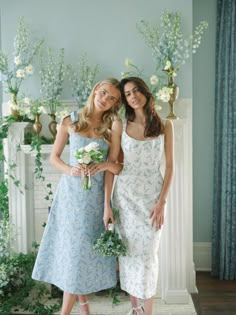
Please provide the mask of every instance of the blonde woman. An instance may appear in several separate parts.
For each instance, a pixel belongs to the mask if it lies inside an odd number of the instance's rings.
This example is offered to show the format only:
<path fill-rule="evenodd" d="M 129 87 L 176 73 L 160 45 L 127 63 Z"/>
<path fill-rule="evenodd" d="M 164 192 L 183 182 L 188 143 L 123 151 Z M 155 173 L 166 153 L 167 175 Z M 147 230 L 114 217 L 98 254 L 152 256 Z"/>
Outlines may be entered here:
<path fill-rule="evenodd" d="M 48 220 L 38 253 L 32 276 L 33 279 L 47 282 L 55 285 L 64 291 L 61 315 L 69 315 L 77 298 L 80 304 L 80 314 L 90 315 L 89 305 L 86 295 L 90 293 L 113 287 L 116 283 L 116 260 L 112 257 L 103 257 L 96 255 L 92 248 L 94 242 L 104 229 L 103 220 L 104 198 L 104 171 L 109 171 L 114 174 L 119 174 L 122 167 L 120 164 L 109 162 L 109 148 L 111 144 L 119 143 L 119 131 L 122 127 L 117 115 L 121 99 L 120 84 L 116 79 L 110 78 L 95 85 L 85 107 L 79 113 L 74 112 L 62 121 L 50 157 L 51 164 L 63 174 L 58 185 L 53 201 Z M 81 168 L 74 156 L 74 151 L 85 146 L 92 142 L 99 143 L 99 149 L 108 151 L 106 161 L 89 166 L 92 177 L 92 185 L 91 190 L 83 190 L 81 183 Z M 70 146 L 70 163 L 66 164 L 60 157 L 69 138 Z"/>

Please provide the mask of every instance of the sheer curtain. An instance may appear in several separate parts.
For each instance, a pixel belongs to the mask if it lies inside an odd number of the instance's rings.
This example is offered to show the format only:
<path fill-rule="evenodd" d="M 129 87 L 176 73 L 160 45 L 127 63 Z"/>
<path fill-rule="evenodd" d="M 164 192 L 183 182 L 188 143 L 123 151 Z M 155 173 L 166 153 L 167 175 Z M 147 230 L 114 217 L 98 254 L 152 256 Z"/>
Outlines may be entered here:
<path fill-rule="evenodd" d="M 236 279 L 236 0 L 218 0 L 217 7 L 216 56 L 215 117 L 215 142 L 214 165 L 214 195 L 213 218 L 212 251 L 212 274 L 222 279 L 231 280 Z"/>

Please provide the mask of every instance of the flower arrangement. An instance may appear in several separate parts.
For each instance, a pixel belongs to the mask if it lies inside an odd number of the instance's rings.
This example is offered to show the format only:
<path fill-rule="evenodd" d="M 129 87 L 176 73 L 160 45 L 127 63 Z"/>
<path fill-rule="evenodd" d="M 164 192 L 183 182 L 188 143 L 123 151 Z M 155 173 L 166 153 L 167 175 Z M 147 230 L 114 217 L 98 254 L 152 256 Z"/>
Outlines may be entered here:
<path fill-rule="evenodd" d="M 76 150 L 74 155 L 78 162 L 81 164 L 82 168 L 83 190 L 90 190 L 92 185 L 91 184 L 91 180 L 90 173 L 88 170 L 88 176 L 86 172 L 86 167 L 90 164 L 94 162 L 98 163 L 103 161 L 104 156 L 106 152 L 99 150 L 99 144 L 95 142 L 91 142 L 91 143 L 84 147 L 80 148 Z"/>
<path fill-rule="evenodd" d="M 93 249 L 99 254 L 103 256 L 113 256 L 117 257 L 121 256 L 125 256 L 127 251 L 127 247 L 125 243 L 122 240 L 119 235 L 115 230 L 114 228 L 114 224 L 109 223 L 108 225 L 108 229 L 101 233 L 100 237 L 94 242 L 94 244 Z M 114 208 L 112 210 L 115 221 L 118 222 L 119 218 L 119 213 L 118 209 Z"/>
<path fill-rule="evenodd" d="M 145 40 L 149 47 L 151 47 L 152 53 L 156 66 L 154 73 L 150 78 L 150 89 L 156 100 L 160 100 L 163 102 L 169 102 L 171 110 L 167 118 L 173 119 L 177 118 L 173 109 L 175 100 L 178 98 L 179 90 L 178 86 L 174 82 L 174 77 L 176 77 L 181 66 L 186 63 L 186 60 L 189 59 L 191 54 L 196 52 L 200 45 L 202 36 L 208 25 L 207 21 L 203 21 L 195 28 L 194 33 L 185 38 L 181 28 L 182 23 L 180 14 L 164 11 L 161 17 L 161 22 L 160 26 L 155 25 L 143 20 L 137 23 L 137 28 Z M 137 66 L 128 63 L 127 65 L 137 71 Z"/>
<path fill-rule="evenodd" d="M 60 51 L 59 58 L 58 62 L 56 62 L 51 49 L 48 47 L 47 53 L 47 57 L 45 61 L 41 61 L 40 79 L 41 79 L 41 92 L 45 101 L 45 104 L 49 110 L 49 114 L 53 115 L 57 112 L 57 107 L 61 106 L 59 99 L 62 93 L 63 88 L 63 84 L 65 76 L 65 70 L 64 51 L 63 47 Z"/>
<path fill-rule="evenodd" d="M 21 102 L 20 100 L 20 105 L 23 104 L 24 112 L 27 117 L 32 120 L 33 120 L 36 115 L 41 115 L 42 113 L 47 114 L 47 111 L 44 105 L 45 101 L 44 101 L 40 99 L 36 99 L 34 100 L 27 97 L 24 97 Z"/>
<path fill-rule="evenodd" d="M 202 21 L 195 29 L 193 34 L 186 38 L 183 33 L 181 29 L 181 23 L 182 25 L 181 17 L 179 13 L 172 13 L 165 11 L 164 12 L 161 17 L 161 22 L 160 26 L 152 25 L 148 22 L 143 20 L 137 24 L 137 28 L 145 40 L 148 45 L 152 50 L 152 54 L 156 63 L 156 71 L 161 70 L 166 71 L 167 75 L 176 76 L 178 71 L 182 65 L 186 63 L 186 60 L 190 58 L 191 53 L 196 53 L 196 52 L 200 45 L 202 36 L 208 25 L 207 21 Z"/>
<path fill-rule="evenodd" d="M 6 91 L 12 95 L 12 99 L 11 102 L 15 110 L 17 110 L 17 98 L 22 82 L 28 77 L 33 74 L 33 67 L 32 63 L 34 58 L 37 54 L 44 40 L 37 40 L 34 45 L 30 43 L 29 34 L 28 28 L 27 28 L 23 17 L 21 17 L 18 23 L 16 35 L 14 40 L 13 64 L 10 68 L 9 60 L 8 56 L 0 50 L 0 79 L 6 86 Z"/>
<path fill-rule="evenodd" d="M 90 94 L 95 83 L 95 79 L 97 74 L 98 74 L 99 69 L 97 64 L 93 67 L 92 67 L 88 65 L 88 60 L 86 54 L 83 54 L 76 70 L 74 70 L 75 68 L 71 65 L 68 66 L 68 72 L 71 85 L 72 89 L 72 96 L 75 97 L 78 105 L 78 107 L 83 107 L 85 104 Z"/>

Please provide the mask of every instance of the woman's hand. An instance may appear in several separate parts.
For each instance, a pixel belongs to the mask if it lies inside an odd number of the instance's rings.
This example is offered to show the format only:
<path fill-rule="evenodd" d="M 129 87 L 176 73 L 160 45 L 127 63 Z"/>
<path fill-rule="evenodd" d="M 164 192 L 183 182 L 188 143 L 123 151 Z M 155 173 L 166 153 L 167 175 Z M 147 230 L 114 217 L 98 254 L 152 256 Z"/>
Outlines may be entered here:
<path fill-rule="evenodd" d="M 158 201 L 153 207 L 151 210 L 150 216 L 148 216 L 152 219 L 151 221 L 151 225 L 152 227 L 156 225 L 156 230 L 162 229 L 161 228 L 164 222 L 164 213 L 165 201 L 158 200 Z"/>
<path fill-rule="evenodd" d="M 71 167 L 70 174 L 72 176 L 81 176 L 81 170 L 82 166 L 79 164 L 76 165 Z"/>
<path fill-rule="evenodd" d="M 103 162 L 97 163 L 93 163 L 88 166 L 87 168 L 90 172 L 91 176 L 93 176 L 102 171 L 106 171 L 108 168 L 108 163 L 110 163 L 105 161 Z"/>
<path fill-rule="evenodd" d="M 105 228 L 108 229 L 108 225 L 110 219 L 113 224 L 115 223 L 111 207 L 105 207 L 104 211 L 104 215 L 103 219 Z"/>

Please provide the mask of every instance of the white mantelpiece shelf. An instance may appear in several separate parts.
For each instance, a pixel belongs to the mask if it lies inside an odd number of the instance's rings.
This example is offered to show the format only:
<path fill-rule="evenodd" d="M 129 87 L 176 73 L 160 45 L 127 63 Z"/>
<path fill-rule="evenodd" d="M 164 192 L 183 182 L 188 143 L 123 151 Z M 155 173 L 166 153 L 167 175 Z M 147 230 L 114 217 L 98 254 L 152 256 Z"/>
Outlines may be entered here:
<path fill-rule="evenodd" d="M 41 149 L 40 151 L 43 156 L 43 158 L 47 158 L 48 155 L 50 155 L 52 150 L 53 146 L 52 144 L 44 144 L 46 145 L 41 145 Z M 21 144 L 21 148 L 22 150 L 25 154 L 29 154 L 33 156 L 35 156 L 36 152 L 34 149 L 33 151 L 30 145 L 25 145 Z M 63 151 L 63 153 L 69 153 L 69 147 L 70 146 L 66 145 Z"/>

